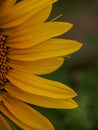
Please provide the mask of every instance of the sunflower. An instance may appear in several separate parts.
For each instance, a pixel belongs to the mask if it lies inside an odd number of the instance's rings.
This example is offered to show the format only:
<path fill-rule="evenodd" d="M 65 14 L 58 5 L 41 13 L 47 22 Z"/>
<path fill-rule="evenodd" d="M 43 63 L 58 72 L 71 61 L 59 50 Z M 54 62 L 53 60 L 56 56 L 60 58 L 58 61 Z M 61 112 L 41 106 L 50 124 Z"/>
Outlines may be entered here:
<path fill-rule="evenodd" d="M 62 65 L 64 61 L 64 57 L 76 51 L 80 48 L 82 44 L 78 42 L 73 40 L 61 39 L 56 37 L 68 31 L 73 25 L 69 23 L 63 22 L 45 22 L 50 14 L 52 8 L 52 4 L 57 0 L 24 0 L 20 1 L 14 0 L 0 0 L 0 129 L 5 130 L 11 130 L 10 126 L 5 119 L 6 117 L 17 125 L 22 129 L 27 130 L 53 130 L 54 128 L 47 118 L 28 105 L 26 103 L 48 108 L 66 108 L 68 109 L 77 107 L 77 104 L 72 98 L 78 95 L 72 89 L 65 85 L 56 81 L 49 80 L 41 77 L 41 75 L 49 73 L 54 71 Z"/>

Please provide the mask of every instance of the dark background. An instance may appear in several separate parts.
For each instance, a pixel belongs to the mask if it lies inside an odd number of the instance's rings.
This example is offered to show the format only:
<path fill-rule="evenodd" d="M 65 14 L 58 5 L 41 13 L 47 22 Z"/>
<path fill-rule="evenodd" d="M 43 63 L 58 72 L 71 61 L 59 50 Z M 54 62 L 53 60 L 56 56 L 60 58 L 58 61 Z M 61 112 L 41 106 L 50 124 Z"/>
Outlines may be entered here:
<path fill-rule="evenodd" d="M 71 55 L 70 58 L 66 58 L 65 61 L 64 65 L 57 71 L 47 76 L 48 78 L 57 80 L 62 82 L 68 85 L 75 90 L 78 94 L 78 96 L 74 99 L 79 103 L 79 107 L 77 109 L 69 110 L 42 110 L 44 114 L 48 115 L 49 118 L 53 123 L 56 128 L 56 130 L 98 130 L 98 0 L 60 0 L 54 5 L 53 10 L 50 19 L 59 15 L 59 14 L 63 14 L 63 16 L 58 19 L 64 21 L 69 22 L 74 24 L 74 27 L 68 32 L 62 36 L 62 37 L 70 39 L 74 39 L 79 41 L 83 43 L 83 47 L 77 52 Z"/>

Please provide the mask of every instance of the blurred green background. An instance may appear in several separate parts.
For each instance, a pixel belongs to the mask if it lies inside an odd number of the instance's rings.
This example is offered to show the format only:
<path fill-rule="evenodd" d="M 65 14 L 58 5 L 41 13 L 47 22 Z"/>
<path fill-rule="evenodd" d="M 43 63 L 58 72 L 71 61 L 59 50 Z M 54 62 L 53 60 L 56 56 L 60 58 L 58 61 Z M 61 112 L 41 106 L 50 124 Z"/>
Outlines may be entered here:
<path fill-rule="evenodd" d="M 62 36 L 63 38 L 70 39 L 74 39 L 79 41 L 83 43 L 83 46 L 80 51 L 76 52 L 76 53 L 71 55 L 70 58 L 66 58 L 64 64 L 60 69 L 53 73 L 48 75 L 45 75 L 45 77 L 59 81 L 66 84 L 67 85 L 74 89 L 78 94 L 78 96 L 74 99 L 78 102 L 79 106 L 77 109 L 69 110 L 48 109 L 47 109 L 36 107 L 35 108 L 45 115 L 47 117 L 48 117 L 53 124 L 55 126 L 56 130 L 98 130 L 98 66 L 98 15 L 98 0 L 59 0 L 58 2 L 54 4 L 53 9 L 53 10 L 49 19 L 52 19 L 60 14 L 64 15 L 58 19 L 64 21 L 69 22 L 74 24 L 74 27 L 68 32 Z M 10 122 L 14 130 L 20 129 L 16 127 Z"/>
<path fill-rule="evenodd" d="M 63 16 L 58 19 L 64 21 L 69 22 L 74 24 L 74 27 L 68 32 L 62 36 L 63 38 L 74 39 L 79 41 L 83 43 L 83 47 L 77 52 L 71 55 L 70 58 L 66 58 L 65 61 L 64 65 L 57 71 L 53 73 L 46 76 L 47 77 L 51 79 L 57 80 L 64 83 L 68 85 L 75 90 L 78 94 L 78 96 L 74 99 L 79 103 L 79 107 L 77 109 L 69 110 L 59 110 L 55 109 L 53 110 L 41 109 L 39 110 L 48 117 L 52 122 L 57 130 L 98 130 L 98 0 L 60 0 L 54 5 L 53 10 L 50 19 L 51 19 L 59 15 L 59 14 L 63 14 Z"/>

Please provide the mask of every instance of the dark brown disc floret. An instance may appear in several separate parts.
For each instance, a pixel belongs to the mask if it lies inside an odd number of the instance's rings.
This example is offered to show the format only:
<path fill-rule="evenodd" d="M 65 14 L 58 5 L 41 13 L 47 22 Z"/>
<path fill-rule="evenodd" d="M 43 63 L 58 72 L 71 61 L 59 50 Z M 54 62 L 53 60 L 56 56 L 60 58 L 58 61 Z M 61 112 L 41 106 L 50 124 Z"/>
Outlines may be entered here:
<path fill-rule="evenodd" d="M 10 68 L 7 64 L 7 48 L 5 44 L 6 38 L 6 36 L 0 35 L 0 89 L 1 91 L 2 87 L 7 80 L 5 74 L 9 69 Z"/>

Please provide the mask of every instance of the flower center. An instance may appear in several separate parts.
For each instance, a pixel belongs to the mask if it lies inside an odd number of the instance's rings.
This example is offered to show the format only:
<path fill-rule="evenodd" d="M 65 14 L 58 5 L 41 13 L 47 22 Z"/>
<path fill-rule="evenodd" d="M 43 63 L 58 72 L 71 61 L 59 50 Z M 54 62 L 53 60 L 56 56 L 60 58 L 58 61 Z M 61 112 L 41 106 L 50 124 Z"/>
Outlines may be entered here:
<path fill-rule="evenodd" d="M 3 87 L 2 87 L 7 80 L 5 74 L 7 71 L 8 70 L 11 68 L 6 64 L 7 60 L 7 48 L 5 44 L 6 37 L 5 36 L 0 34 L 0 89 L 1 91 Z"/>

